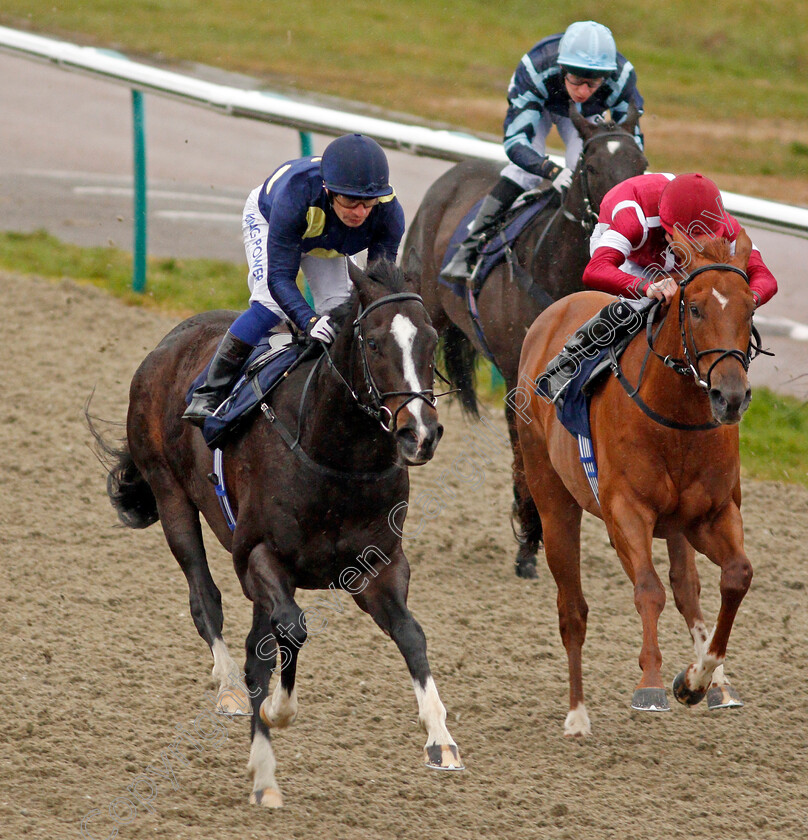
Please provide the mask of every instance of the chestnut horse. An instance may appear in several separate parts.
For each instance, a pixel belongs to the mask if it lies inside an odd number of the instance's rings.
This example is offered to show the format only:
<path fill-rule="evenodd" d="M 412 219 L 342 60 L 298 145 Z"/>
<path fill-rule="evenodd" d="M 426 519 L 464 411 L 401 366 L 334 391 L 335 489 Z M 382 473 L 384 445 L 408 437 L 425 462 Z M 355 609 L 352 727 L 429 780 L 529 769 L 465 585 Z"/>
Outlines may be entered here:
<path fill-rule="evenodd" d="M 307 638 L 306 619 L 294 597 L 296 588 L 345 590 L 398 646 L 409 669 L 426 735 L 426 764 L 439 769 L 463 769 L 458 750 L 444 723 L 446 714 L 429 669 L 424 632 L 407 608 L 409 569 L 399 534 L 388 525 L 388 513 L 408 497 L 408 466 L 430 461 L 441 435 L 432 387 L 436 335 L 420 298 L 393 263 L 375 263 L 366 274 L 348 262 L 355 290 L 348 303 L 331 315 L 345 320 L 331 349 L 298 366 L 261 406 L 223 447 L 223 470 L 216 466 L 199 430 L 181 419 L 188 387 L 209 359 L 236 313 L 212 312 L 190 318 L 170 332 L 140 366 L 131 383 L 126 445 L 116 450 L 94 433 L 101 447 L 117 460 L 108 477 L 108 491 L 121 519 L 130 527 L 147 527 L 159 518 L 170 548 L 188 580 L 192 618 L 214 657 L 213 677 L 219 681 L 220 711 L 252 713 L 250 768 L 253 781 L 250 801 L 268 807 L 281 806 L 269 729 L 289 726 L 298 714 L 295 679 L 298 651 Z M 253 625 L 246 642 L 246 690 L 222 637 L 221 595 L 209 572 L 200 525 L 200 512 L 232 557 L 243 591 L 253 603 Z M 235 521 L 232 533 L 216 495 L 214 468 L 224 482 Z M 277 661 L 280 677 L 271 697 L 267 688 Z M 328 592 L 331 603 L 340 592 Z"/>
<path fill-rule="evenodd" d="M 473 415 L 478 414 L 473 375 L 477 352 L 488 355 L 502 373 L 508 392 L 517 386 L 519 355 L 524 336 L 537 315 L 553 301 L 583 288 L 580 280 L 589 258 L 589 241 L 603 197 L 616 184 L 644 172 L 648 162 L 633 137 L 639 115 L 633 105 L 624 124 L 587 122 L 573 106 L 569 114 L 583 140 L 583 149 L 570 187 L 561 203 L 543 209 L 518 237 L 514 247 L 514 272 L 505 262 L 492 270 L 476 300 L 487 349 L 479 340 L 467 303 L 438 276 L 451 236 L 464 216 L 497 183 L 501 165 L 469 160 L 450 169 L 429 188 L 409 229 L 403 250 L 402 265 L 409 274 L 421 277 L 421 293 L 433 324 L 443 338 L 445 367 L 453 386 L 459 389 L 462 406 Z M 532 499 L 519 492 L 520 483 L 514 476 L 514 517 L 518 524 L 517 575 L 530 578 L 536 577 L 536 553 L 542 542 L 542 527 Z M 514 409 L 506 399 L 506 415 L 513 450 L 517 445 Z"/>
<path fill-rule="evenodd" d="M 679 254 L 688 254 L 687 275 L 660 322 L 632 340 L 617 365 L 621 379 L 610 376 L 598 384 L 591 397 L 590 424 L 598 472 L 598 503 L 580 462 L 576 439 L 559 423 L 554 406 L 534 392 L 528 409 L 517 420 L 527 488 L 535 500 L 544 525 L 546 558 L 558 588 L 559 626 L 569 663 L 570 709 L 565 722 L 565 735 L 589 735 L 591 723 L 583 700 L 582 655 L 588 608 L 582 591 L 580 571 L 580 524 L 583 509 L 604 520 L 612 543 L 634 587 L 634 603 L 642 621 L 643 641 L 639 659 L 642 674 L 631 703 L 635 709 L 668 710 L 656 625 L 667 596 L 652 563 L 652 537 L 667 539 L 673 595 L 695 643 L 695 660 L 674 679 L 673 694 L 682 704 L 695 705 L 709 690 L 708 703 L 712 709 L 743 705 L 722 672 L 726 649 L 735 615 L 750 585 L 753 570 L 743 548 L 738 424 L 752 396 L 746 373 L 752 352 L 754 302 L 745 273 L 752 242 L 741 230 L 733 257 L 726 239 L 695 243 L 676 231 Z M 520 376 L 535 381 L 572 333 L 614 297 L 586 291 L 557 302 L 536 320 L 525 339 L 520 362 Z M 707 630 L 699 603 L 700 588 L 693 547 L 720 567 L 721 604 L 713 631 Z"/>

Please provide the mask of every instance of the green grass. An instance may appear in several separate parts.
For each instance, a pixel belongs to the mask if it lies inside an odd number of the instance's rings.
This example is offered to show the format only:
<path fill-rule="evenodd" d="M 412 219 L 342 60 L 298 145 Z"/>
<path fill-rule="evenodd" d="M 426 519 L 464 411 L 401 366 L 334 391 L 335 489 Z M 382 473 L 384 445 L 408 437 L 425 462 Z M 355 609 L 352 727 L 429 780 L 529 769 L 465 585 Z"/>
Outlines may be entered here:
<path fill-rule="evenodd" d="M 132 254 L 109 247 L 84 248 L 65 243 L 43 231 L 30 234 L 0 232 L 0 267 L 16 272 L 52 278 L 68 277 L 82 283 L 89 283 L 107 291 L 130 304 L 149 306 L 183 315 L 219 308 L 240 310 L 246 308 L 248 301 L 246 267 L 223 261 L 199 259 L 150 258 L 147 265 L 147 290 L 145 295 L 132 291 Z"/>
<path fill-rule="evenodd" d="M 753 393 L 753 400 L 740 426 L 743 473 L 749 477 L 798 483 L 808 486 L 808 404 L 793 398 L 775 394 L 764 388 L 756 388 Z"/>
<path fill-rule="evenodd" d="M 82 248 L 67 244 L 43 232 L 24 234 L 0 232 L 0 268 L 17 272 L 59 279 L 67 277 L 79 282 L 92 284 L 131 304 L 148 306 L 180 316 L 210 309 L 243 309 L 247 303 L 245 268 L 231 263 L 208 260 L 151 259 L 148 265 L 148 291 L 144 296 L 131 291 L 132 271 L 132 255 L 110 248 Z M 749 478 L 786 481 L 808 485 L 808 404 L 760 388 L 754 390 L 754 397 L 741 425 L 741 446 L 744 475 Z M 478 391 L 488 406 L 502 405 L 505 391 L 503 383 L 492 380 L 490 366 L 481 362 L 477 372 Z"/>
<path fill-rule="evenodd" d="M 636 66 L 646 103 L 650 161 L 654 169 L 699 168 L 706 171 L 808 179 L 804 142 L 793 139 L 808 108 L 808 8 L 803 0 L 723 0 L 699 5 L 681 0 L 655 4 L 633 0 L 615 0 L 608 4 L 562 0 L 506 0 L 500 3 L 464 0 L 436 4 L 425 0 L 395 0 L 370 4 L 361 0 L 273 2 L 256 5 L 228 0 L 148 0 L 144 2 L 101 0 L 54 4 L 51 0 L 3 0 L 0 23 L 65 38 L 174 62 L 192 61 L 257 76 L 270 88 L 328 94 L 468 129 L 500 136 L 507 82 L 522 54 L 540 37 L 563 29 L 573 20 L 593 17 L 612 27 L 619 48 Z M 701 148 L 684 159 L 676 131 L 653 131 L 651 115 L 688 123 L 724 121 L 735 134 L 702 137 Z"/>

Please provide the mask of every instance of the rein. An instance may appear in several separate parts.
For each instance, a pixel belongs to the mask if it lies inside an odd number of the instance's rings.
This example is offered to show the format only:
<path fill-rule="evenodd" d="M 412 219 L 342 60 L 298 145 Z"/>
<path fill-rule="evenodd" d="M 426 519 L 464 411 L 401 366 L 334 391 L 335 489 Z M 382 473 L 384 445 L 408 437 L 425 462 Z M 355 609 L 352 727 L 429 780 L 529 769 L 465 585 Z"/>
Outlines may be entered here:
<path fill-rule="evenodd" d="M 746 352 L 735 349 L 714 348 L 700 351 L 696 346 L 686 309 L 685 292 L 687 286 L 701 273 L 712 270 L 729 271 L 740 275 L 749 284 L 748 275 L 743 270 L 725 263 L 715 263 L 697 268 L 679 282 L 680 294 L 678 311 L 679 323 L 684 359 L 677 359 L 669 355 L 663 356 L 657 352 L 653 345 L 670 311 L 665 316 L 655 332 L 652 324 L 662 301 L 657 301 L 649 306 L 646 325 L 646 339 L 648 346 L 641 368 L 637 386 L 633 387 L 623 372 L 613 348 L 610 349 L 610 361 L 613 372 L 627 394 L 646 415 L 659 424 L 672 429 L 688 431 L 699 431 L 713 429 L 721 425 L 716 421 L 699 424 L 687 424 L 664 417 L 652 409 L 640 398 L 639 393 L 647 362 L 652 353 L 667 367 L 683 377 L 691 376 L 704 391 L 711 390 L 711 374 L 717 364 L 726 358 L 736 358 L 746 373 L 753 358 L 761 354 L 774 355 L 768 351 L 762 349 L 760 333 L 752 323 L 750 342 Z M 718 354 L 718 358 L 710 365 L 705 379 L 701 378 L 697 366 L 699 359 L 712 354 Z M 695 357 L 690 353 L 688 335 L 695 351 Z"/>

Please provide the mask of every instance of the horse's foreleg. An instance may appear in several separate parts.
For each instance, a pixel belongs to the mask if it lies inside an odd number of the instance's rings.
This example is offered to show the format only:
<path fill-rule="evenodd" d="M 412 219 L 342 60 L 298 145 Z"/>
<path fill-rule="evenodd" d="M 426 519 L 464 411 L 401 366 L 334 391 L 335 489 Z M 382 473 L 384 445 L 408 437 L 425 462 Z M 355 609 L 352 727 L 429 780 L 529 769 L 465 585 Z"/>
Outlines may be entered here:
<path fill-rule="evenodd" d="M 734 503 L 729 503 L 719 515 L 695 529 L 689 536 L 691 543 L 721 568 L 720 588 L 721 604 L 713 633 L 704 640 L 701 650 L 696 649 L 696 661 L 678 675 L 674 682 L 674 693 L 681 702 L 691 705 L 702 699 L 710 688 L 711 694 L 708 704 L 712 708 L 727 708 L 743 705 L 739 697 L 724 677 L 723 668 L 728 641 L 737 611 L 751 583 L 752 568 L 743 548 L 743 528 L 740 512 Z"/>
<path fill-rule="evenodd" d="M 670 711 L 661 672 L 662 658 L 658 640 L 658 621 L 666 600 L 665 590 L 654 568 L 652 560 L 652 540 L 653 522 L 639 509 L 625 500 L 617 499 L 610 504 L 602 504 L 605 513 L 608 509 L 607 525 L 615 548 L 622 563 L 634 586 L 634 603 L 642 622 L 643 642 L 639 658 L 642 676 L 633 694 L 632 708 L 644 711 Z"/>
<path fill-rule="evenodd" d="M 253 786 L 249 802 L 266 807 L 282 807 L 282 796 L 275 777 L 276 762 L 271 743 L 269 729 L 261 714 L 262 705 L 267 699 L 270 676 L 276 665 L 277 649 L 268 614 L 257 604 L 253 605 L 253 624 L 246 642 L 246 654 L 245 677 L 253 708 L 251 727 L 251 747 L 248 769 L 252 776 Z"/>
<path fill-rule="evenodd" d="M 410 569 L 400 547 L 389 564 L 382 567 L 376 566 L 366 573 L 363 583 L 367 583 L 360 593 L 353 594 L 355 601 L 397 645 L 405 660 L 411 676 L 419 709 L 419 719 L 427 733 L 425 748 L 425 763 L 429 768 L 451 770 L 464 770 L 459 748 L 446 727 L 446 711 L 441 701 L 428 664 L 425 635 L 406 605 Z"/>
<path fill-rule="evenodd" d="M 210 573 L 203 541 L 198 511 L 178 484 L 150 476 L 150 483 L 155 493 L 161 522 L 168 545 L 186 577 L 189 589 L 190 612 L 199 634 L 210 646 L 214 661 L 212 676 L 218 683 L 216 707 L 220 713 L 231 715 L 249 714 L 249 701 L 241 679 L 241 670 L 231 656 L 222 636 L 223 618 L 220 593 Z"/>
<path fill-rule="evenodd" d="M 246 591 L 253 601 L 261 606 L 269 617 L 271 636 L 264 643 L 270 646 L 277 646 L 281 658 L 278 669 L 280 677 L 271 698 L 267 698 L 260 706 L 261 718 L 266 725 L 275 728 L 283 728 L 293 723 L 297 714 L 298 704 L 295 686 L 298 652 L 308 639 L 305 618 L 302 611 L 294 599 L 294 590 L 285 571 L 263 543 L 254 547 L 250 553 L 246 577 Z"/>

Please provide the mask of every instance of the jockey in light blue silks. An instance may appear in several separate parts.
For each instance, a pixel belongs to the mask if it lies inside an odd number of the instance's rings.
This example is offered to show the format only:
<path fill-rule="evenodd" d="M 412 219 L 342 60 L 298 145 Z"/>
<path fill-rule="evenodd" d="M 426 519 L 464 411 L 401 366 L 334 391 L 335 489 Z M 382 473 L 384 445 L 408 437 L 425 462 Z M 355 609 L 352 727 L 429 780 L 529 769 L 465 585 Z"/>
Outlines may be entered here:
<path fill-rule="evenodd" d="M 522 59 L 511 79 L 508 90 L 509 107 L 504 122 L 504 150 L 510 161 L 502 171 L 500 180 L 485 199 L 469 228 L 469 234 L 442 273 L 447 278 L 468 279 L 479 247 L 481 234 L 499 221 L 521 193 L 536 187 L 542 179 L 547 179 L 558 193 L 568 187 L 582 148 L 582 140 L 569 117 L 570 103 L 574 103 L 583 116 L 593 121 L 609 110 L 616 123 L 624 122 L 631 103 L 642 113 L 643 100 L 636 87 L 636 74 L 631 63 L 617 51 L 611 32 L 607 27 L 593 21 L 580 21 L 570 25 L 563 34 L 552 35 L 538 42 Z M 565 168 L 553 163 L 545 153 L 546 138 L 554 124 L 566 146 Z M 636 132 L 637 143 L 642 149 L 643 141 L 638 125 Z"/>
<path fill-rule="evenodd" d="M 353 133 L 331 141 L 321 157 L 306 157 L 284 163 L 262 185 L 251 191 L 244 209 L 242 226 L 249 269 L 250 307 L 232 323 L 214 356 L 205 382 L 197 388 L 183 417 L 200 427 L 228 395 L 252 349 L 264 335 L 286 320 L 310 338 L 329 345 L 337 333 L 328 313 L 349 297 L 351 289 L 346 259 L 367 249 L 369 262 L 380 257 L 395 261 L 404 229 L 404 213 L 389 182 L 388 162 L 382 148 L 369 137 Z M 315 308 L 310 307 L 296 285 L 297 275 L 301 268 L 311 290 Z"/>

